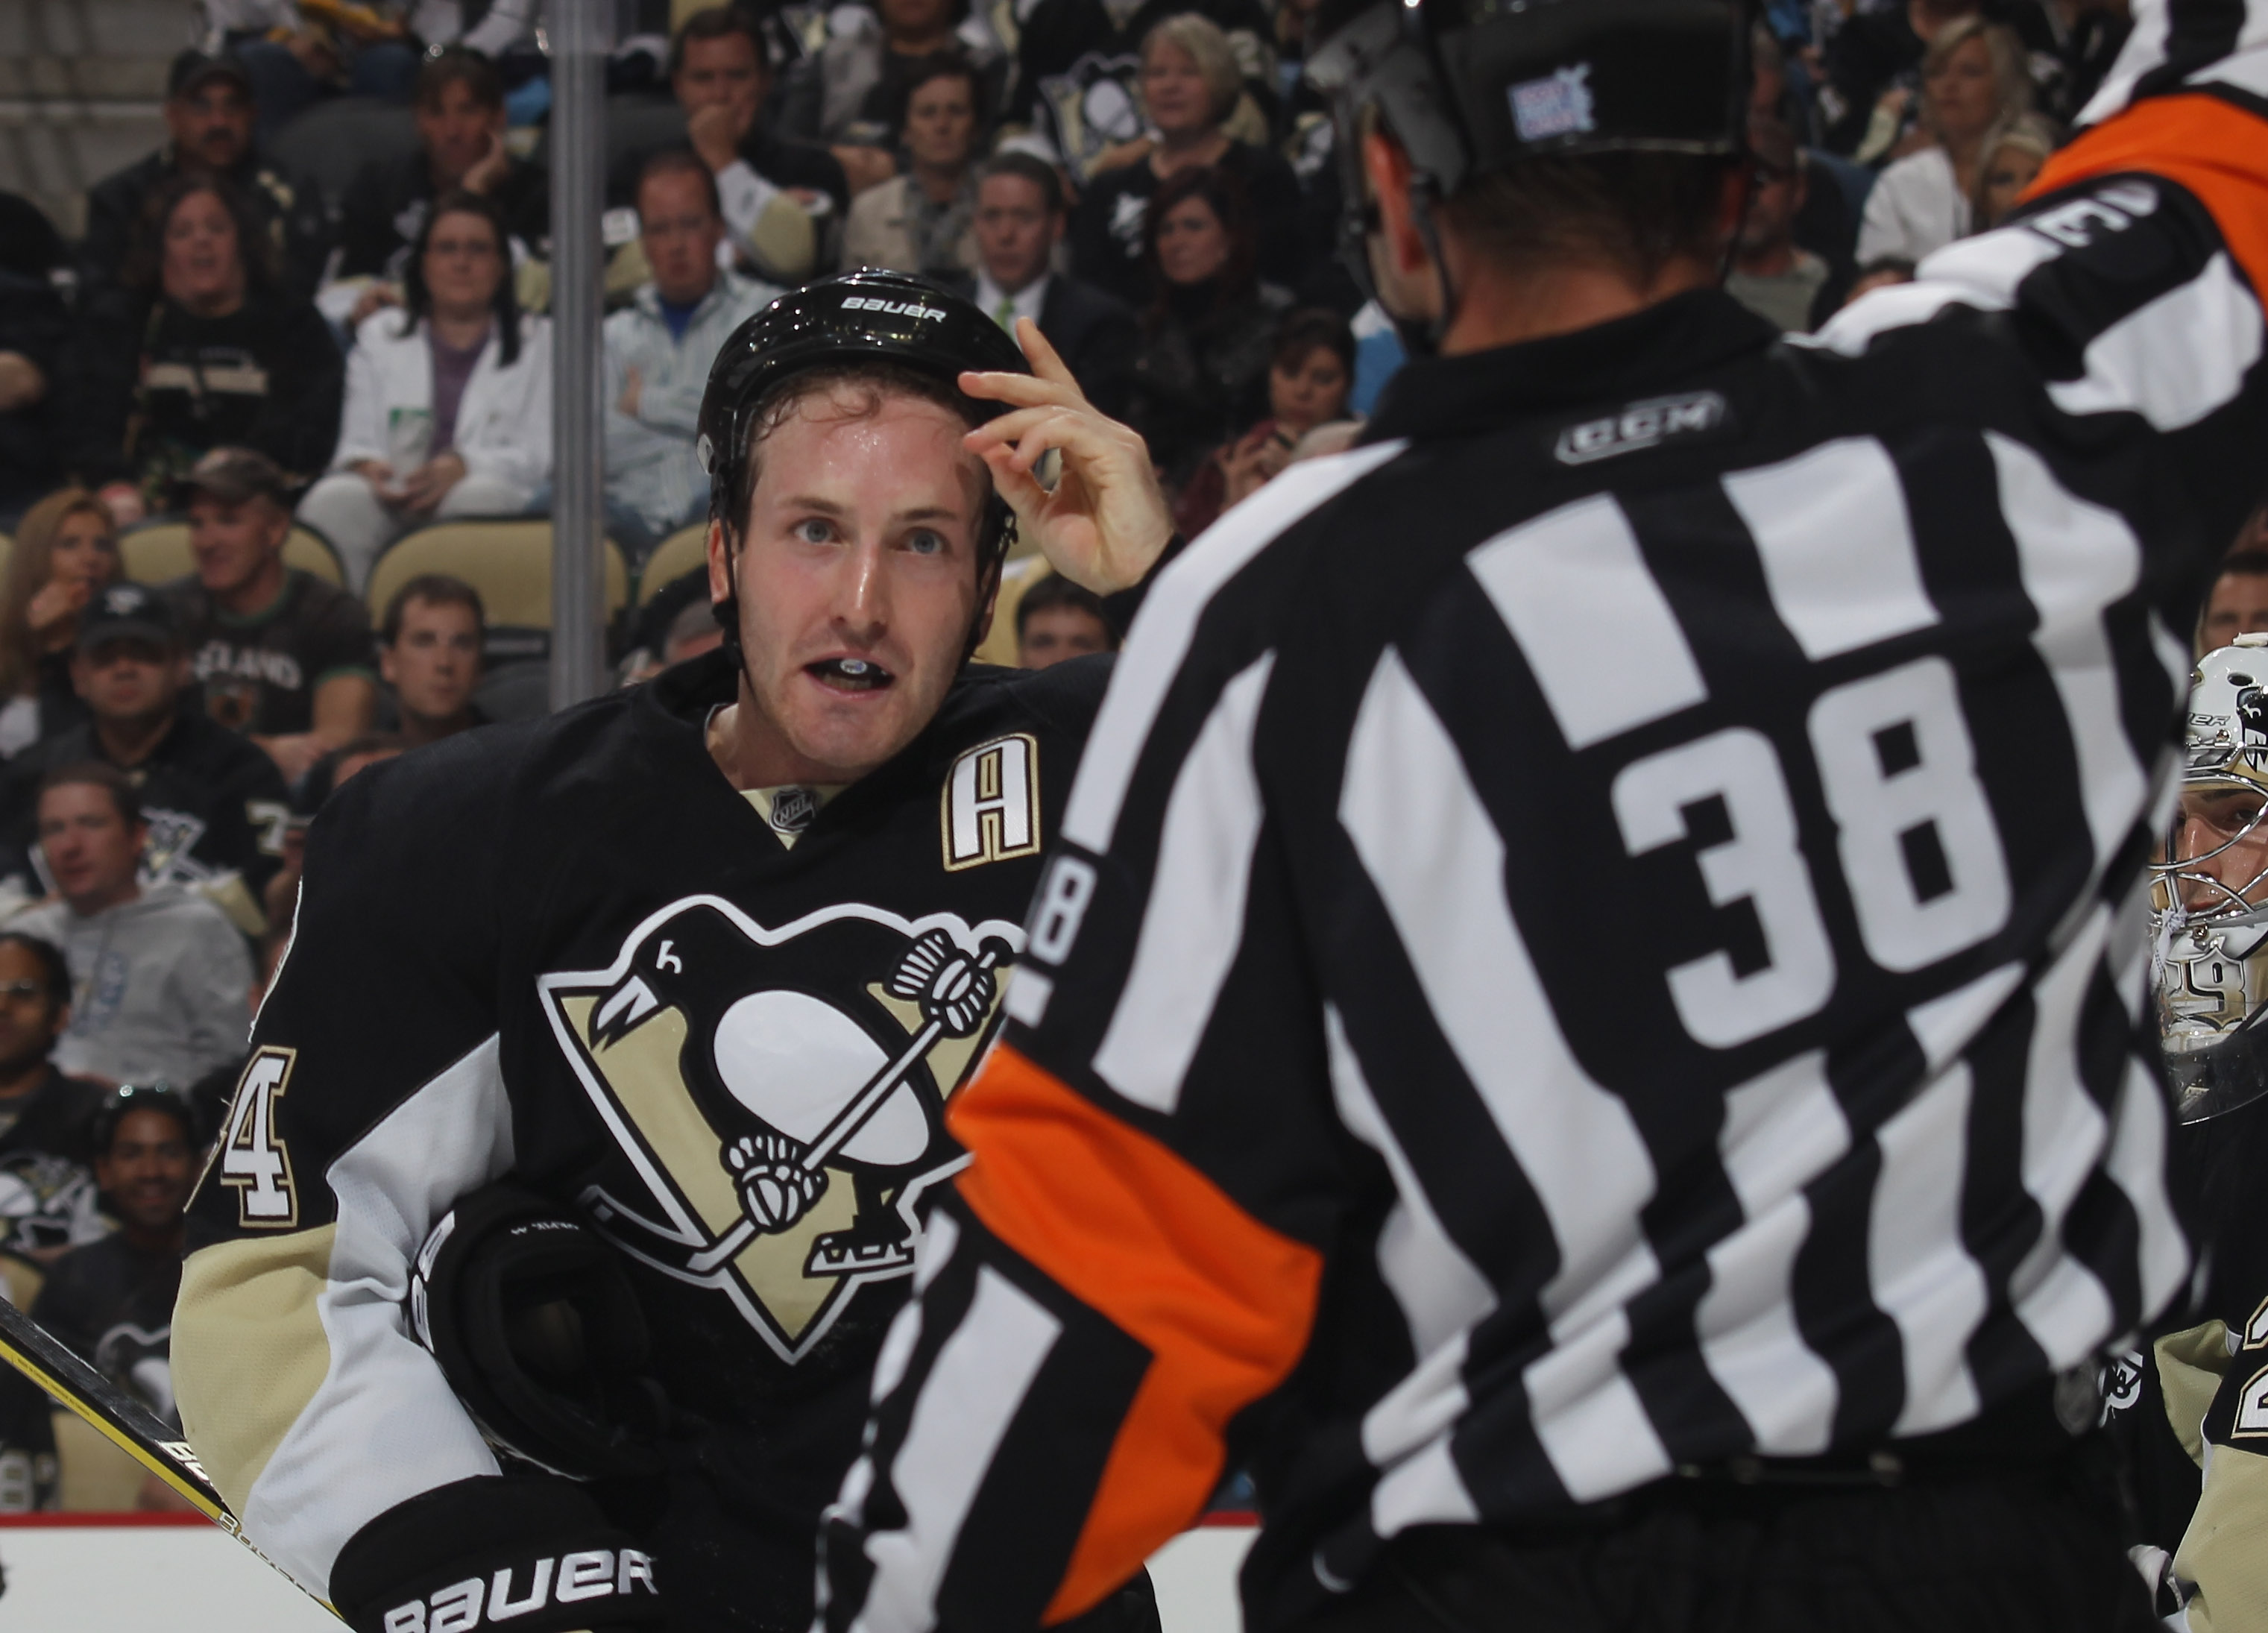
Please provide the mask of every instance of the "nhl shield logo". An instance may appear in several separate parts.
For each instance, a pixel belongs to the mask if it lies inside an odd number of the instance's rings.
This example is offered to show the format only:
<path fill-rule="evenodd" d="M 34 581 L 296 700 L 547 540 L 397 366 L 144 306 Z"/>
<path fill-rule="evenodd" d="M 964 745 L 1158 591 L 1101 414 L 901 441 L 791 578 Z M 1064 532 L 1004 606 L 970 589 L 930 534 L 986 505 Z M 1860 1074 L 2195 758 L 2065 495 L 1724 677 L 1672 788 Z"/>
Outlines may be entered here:
<path fill-rule="evenodd" d="M 717 1291 L 791 1364 L 821 1340 L 863 1285 L 910 1273 L 917 1227 L 914 1202 L 961 1163 L 942 1123 L 945 1100 L 965 1081 L 998 1022 L 1001 985 L 1023 938 L 1016 925 L 939 915 L 914 921 L 863 904 L 843 904 L 770 930 L 718 897 L 699 896 L 676 902 L 640 924 L 607 970 L 548 975 L 538 982 L 554 1035 L 641 1183 L 623 1193 L 594 1184 L 579 1199 L 600 1230 L 632 1257 L 674 1279 Z"/>

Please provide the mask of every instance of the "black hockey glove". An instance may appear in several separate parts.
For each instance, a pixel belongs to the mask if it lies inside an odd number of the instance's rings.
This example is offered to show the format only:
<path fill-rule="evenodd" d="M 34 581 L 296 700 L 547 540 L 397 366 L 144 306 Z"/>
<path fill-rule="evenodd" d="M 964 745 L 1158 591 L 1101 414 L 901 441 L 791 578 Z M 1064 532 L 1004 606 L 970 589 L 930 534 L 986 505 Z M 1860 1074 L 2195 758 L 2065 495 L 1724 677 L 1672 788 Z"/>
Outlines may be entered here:
<path fill-rule="evenodd" d="M 571 1482 L 547 1475 L 478 1477 L 446 1485 L 391 1509 L 357 1532 L 338 1556 L 330 1579 L 333 1603 L 356 1633 L 469 1633 L 493 1627 L 520 1633 L 599 1633 L 663 1624 L 666 1614 L 655 1584 L 654 1561 L 607 1519 L 588 1495 Z"/>
<path fill-rule="evenodd" d="M 416 1258 L 408 1300 L 411 1331 L 435 1357 L 453 1389 L 492 1444 L 525 1461 L 575 1478 L 639 1477 L 660 1472 L 656 1438 L 666 1425 L 666 1403 L 658 1383 L 644 1374 L 651 1350 L 646 1325 L 618 1254 L 581 1220 L 507 1178 L 466 1195 L 434 1229 Z"/>

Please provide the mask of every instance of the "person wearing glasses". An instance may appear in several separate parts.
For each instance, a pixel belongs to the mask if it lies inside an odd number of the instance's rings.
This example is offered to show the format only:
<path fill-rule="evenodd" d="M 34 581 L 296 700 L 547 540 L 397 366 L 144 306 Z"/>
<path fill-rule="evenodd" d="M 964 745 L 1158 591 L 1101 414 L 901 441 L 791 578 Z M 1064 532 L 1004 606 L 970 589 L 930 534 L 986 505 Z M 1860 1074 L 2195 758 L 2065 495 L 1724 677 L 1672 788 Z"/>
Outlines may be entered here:
<path fill-rule="evenodd" d="M 361 323 L 349 363 L 345 404 L 329 473 L 303 499 L 298 513 L 336 547 L 353 587 L 359 590 L 384 547 L 413 527 L 438 519 L 518 514 L 528 508 L 550 473 L 550 342 L 548 319 L 519 310 L 508 234 L 494 203 L 476 194 L 461 191 L 444 195 L 428 217 L 409 266 L 402 309 L 381 311 Z"/>

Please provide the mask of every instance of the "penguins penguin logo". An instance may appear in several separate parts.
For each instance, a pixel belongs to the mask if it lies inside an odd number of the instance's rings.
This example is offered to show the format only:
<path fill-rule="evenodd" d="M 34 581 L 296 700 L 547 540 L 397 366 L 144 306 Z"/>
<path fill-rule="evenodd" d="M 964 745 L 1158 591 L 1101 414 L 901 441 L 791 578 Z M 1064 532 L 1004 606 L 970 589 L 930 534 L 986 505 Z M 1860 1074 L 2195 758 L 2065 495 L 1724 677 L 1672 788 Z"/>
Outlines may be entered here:
<path fill-rule="evenodd" d="M 967 1077 L 997 1024 L 1001 982 L 1022 941 L 1017 927 L 994 920 L 972 927 L 947 915 L 915 922 L 864 905 L 844 905 L 770 931 L 719 898 L 677 902 L 637 928 L 608 970 L 545 976 L 540 982 L 556 1035 L 648 1193 L 600 1183 L 582 1197 L 599 1227 L 635 1259 L 675 1280 L 723 1291 L 784 1357 L 793 1362 L 819 1340 L 861 1285 L 910 1272 L 917 1227 L 913 1202 L 961 1160 L 942 1124 L 945 1101 Z"/>

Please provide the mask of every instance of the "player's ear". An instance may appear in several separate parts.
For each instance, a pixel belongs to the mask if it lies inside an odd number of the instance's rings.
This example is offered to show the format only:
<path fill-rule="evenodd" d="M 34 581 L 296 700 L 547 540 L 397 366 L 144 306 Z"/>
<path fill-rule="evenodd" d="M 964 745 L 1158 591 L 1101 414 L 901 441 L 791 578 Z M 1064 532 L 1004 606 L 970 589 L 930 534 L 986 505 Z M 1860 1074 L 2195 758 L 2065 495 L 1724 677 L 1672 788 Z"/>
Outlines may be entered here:
<path fill-rule="evenodd" d="M 729 600 L 734 593 L 732 560 L 722 521 L 713 517 L 710 522 L 706 543 L 706 559 L 711 605 Z"/>

